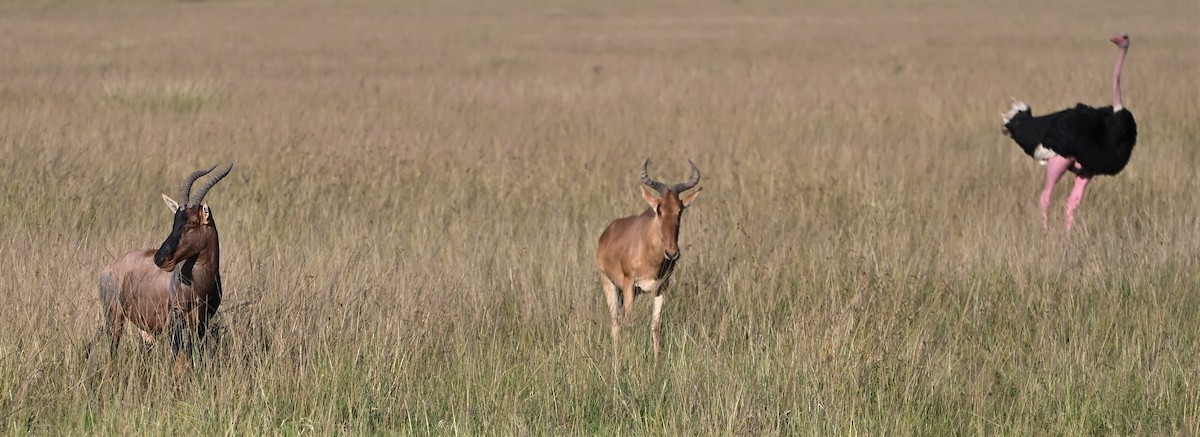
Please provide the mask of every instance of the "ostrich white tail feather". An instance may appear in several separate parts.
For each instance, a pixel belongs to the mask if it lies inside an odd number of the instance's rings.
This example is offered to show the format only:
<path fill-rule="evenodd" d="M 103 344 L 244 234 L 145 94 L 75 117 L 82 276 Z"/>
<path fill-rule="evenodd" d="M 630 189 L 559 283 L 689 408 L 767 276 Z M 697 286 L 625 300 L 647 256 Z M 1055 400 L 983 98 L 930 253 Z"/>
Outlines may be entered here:
<path fill-rule="evenodd" d="M 1030 110 L 1029 107 L 1026 103 L 1013 98 L 1013 102 L 1008 112 L 1002 114 L 1002 125 L 1001 130 L 1003 134 L 1008 134 L 1007 125 L 1018 113 Z"/>
<path fill-rule="evenodd" d="M 1026 103 L 1014 99 L 1009 111 L 1003 114 L 1002 115 L 1002 119 L 1005 125 L 1017 114 L 1024 111 L 1028 111 L 1030 109 Z"/>

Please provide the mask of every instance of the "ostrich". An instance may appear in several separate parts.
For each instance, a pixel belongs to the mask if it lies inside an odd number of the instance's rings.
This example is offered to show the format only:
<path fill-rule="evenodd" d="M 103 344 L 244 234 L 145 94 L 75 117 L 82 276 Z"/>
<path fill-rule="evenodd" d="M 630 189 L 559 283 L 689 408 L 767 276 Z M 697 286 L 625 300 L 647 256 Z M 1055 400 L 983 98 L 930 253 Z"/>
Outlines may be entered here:
<path fill-rule="evenodd" d="M 1129 161 L 1137 136 L 1136 123 L 1130 111 L 1123 107 L 1120 90 L 1120 77 L 1130 40 L 1126 33 L 1118 33 L 1110 39 L 1119 49 L 1113 73 L 1112 85 L 1113 105 L 1100 108 L 1095 108 L 1079 103 L 1074 107 L 1043 116 L 1033 116 L 1028 105 L 1020 101 L 1014 101 L 1010 110 L 1002 116 L 1004 124 L 1002 131 L 1013 139 L 1029 155 L 1046 167 L 1046 181 L 1040 197 L 1040 205 L 1044 229 L 1048 229 L 1048 212 L 1051 196 L 1055 186 L 1067 170 L 1077 175 L 1072 191 L 1067 200 L 1065 229 L 1068 233 L 1073 226 L 1075 211 L 1083 197 L 1085 188 L 1095 175 L 1117 175 Z"/>

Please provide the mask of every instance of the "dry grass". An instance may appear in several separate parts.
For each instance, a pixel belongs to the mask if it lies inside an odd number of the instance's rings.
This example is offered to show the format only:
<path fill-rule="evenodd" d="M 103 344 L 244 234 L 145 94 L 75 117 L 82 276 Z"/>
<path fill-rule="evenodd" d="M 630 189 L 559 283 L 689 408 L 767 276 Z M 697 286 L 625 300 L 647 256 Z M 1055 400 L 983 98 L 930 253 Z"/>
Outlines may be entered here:
<path fill-rule="evenodd" d="M 481 434 L 1200 434 L 1200 272 L 1198 80 L 1199 15 L 1193 2 L 995 2 L 988 4 L 914 0 L 880 6 L 861 2 L 526 2 L 29 2 L 0 4 L 0 169 L 0 294 L 6 297 L 0 327 L 0 428 L 11 434 L 330 433 Z M 236 162 L 234 173 L 208 196 L 221 229 L 226 296 L 218 345 L 183 391 L 174 392 L 162 345 L 145 355 L 130 341 L 114 356 L 84 353 L 99 324 L 96 272 L 120 252 L 159 245 L 170 224 L 157 193 L 173 191 L 186 172 L 217 162 Z M 1098 181 L 1085 201 L 1075 236 L 1039 233 L 1035 199 L 1042 171 L 997 131 L 999 115 L 1012 95 L 1040 110 L 1107 101 L 1113 50 L 1106 37 L 1121 29 L 1134 36 L 1124 91 L 1142 126 L 1135 158 L 1123 175 Z M 656 367 L 648 355 L 648 299 L 638 300 L 637 329 L 628 330 L 623 375 L 610 375 L 606 311 L 593 261 L 594 241 L 609 220 L 641 210 L 635 171 L 645 155 L 660 178 L 679 182 L 693 158 L 704 173 L 704 193 L 683 220 L 683 260 L 666 305 L 664 359 Z"/>

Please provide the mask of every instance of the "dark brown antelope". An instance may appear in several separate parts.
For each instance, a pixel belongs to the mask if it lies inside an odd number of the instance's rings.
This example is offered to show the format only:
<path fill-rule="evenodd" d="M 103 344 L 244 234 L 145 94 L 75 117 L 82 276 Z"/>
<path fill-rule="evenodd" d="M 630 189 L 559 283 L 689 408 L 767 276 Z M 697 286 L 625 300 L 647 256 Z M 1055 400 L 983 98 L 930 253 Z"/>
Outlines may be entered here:
<path fill-rule="evenodd" d="M 651 179 L 647 170 L 649 159 L 645 159 L 641 168 L 642 196 L 651 206 L 640 214 L 615 220 L 609 224 L 599 239 L 596 258 L 601 271 L 603 288 L 610 312 L 612 341 L 614 350 L 614 369 L 617 365 L 617 350 L 620 327 L 631 325 L 633 300 L 638 293 L 654 293 L 651 327 L 655 361 L 660 352 L 661 311 L 671 274 L 680 256 L 678 241 L 680 221 L 684 209 L 691 205 L 699 193 L 699 189 L 681 199 L 679 194 L 694 187 L 700 181 L 700 171 L 689 159 L 692 168 L 691 177 L 687 182 L 671 186 Z M 657 198 L 649 189 L 658 193 Z"/>
<path fill-rule="evenodd" d="M 157 250 L 151 249 L 136 250 L 118 257 L 103 270 L 100 276 L 99 295 L 106 322 L 106 329 L 112 337 L 111 351 L 117 351 L 127 318 L 139 329 L 144 337 L 168 332 L 175 359 L 176 372 L 185 371 L 191 367 L 192 338 L 203 340 L 209 321 L 220 305 L 222 293 L 219 265 L 220 254 L 217 228 L 210 209 L 203 199 L 209 190 L 232 170 L 232 166 L 212 177 L 189 201 L 189 194 L 195 180 L 207 174 L 217 167 L 193 172 L 183 183 L 180 198 L 186 203 L 182 205 L 164 194 L 163 199 L 175 215 L 171 233 Z"/>

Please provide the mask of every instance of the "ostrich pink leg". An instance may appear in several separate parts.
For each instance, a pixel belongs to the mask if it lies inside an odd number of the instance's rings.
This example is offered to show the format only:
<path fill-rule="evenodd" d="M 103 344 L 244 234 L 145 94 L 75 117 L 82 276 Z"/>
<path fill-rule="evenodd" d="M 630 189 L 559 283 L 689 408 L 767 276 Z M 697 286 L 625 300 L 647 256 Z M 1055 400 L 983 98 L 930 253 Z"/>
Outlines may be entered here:
<path fill-rule="evenodd" d="M 1066 231 L 1071 231 L 1073 224 L 1076 209 L 1079 205 L 1084 195 L 1085 188 L 1091 178 L 1089 177 L 1077 176 L 1071 193 L 1068 198 L 1066 213 Z"/>
<path fill-rule="evenodd" d="M 1043 226 L 1044 230 L 1048 230 L 1048 213 L 1052 195 L 1055 186 L 1073 162 L 1073 160 L 1056 155 L 1048 160 L 1046 166 L 1046 180 L 1045 185 L 1040 197 L 1040 207 L 1043 218 Z"/>

